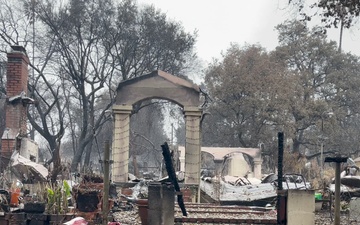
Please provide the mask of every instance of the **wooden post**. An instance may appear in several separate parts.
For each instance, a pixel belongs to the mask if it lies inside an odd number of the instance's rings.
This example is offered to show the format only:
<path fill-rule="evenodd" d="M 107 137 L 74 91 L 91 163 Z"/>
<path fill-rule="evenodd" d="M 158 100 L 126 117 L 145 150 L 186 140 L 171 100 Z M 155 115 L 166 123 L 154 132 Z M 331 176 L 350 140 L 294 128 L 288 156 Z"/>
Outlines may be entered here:
<path fill-rule="evenodd" d="M 108 140 L 105 141 L 104 160 L 104 181 L 103 200 L 103 225 L 107 225 L 108 223 L 109 205 L 109 188 L 110 184 L 109 173 L 109 166 L 110 162 L 109 155 L 110 149 Z"/>

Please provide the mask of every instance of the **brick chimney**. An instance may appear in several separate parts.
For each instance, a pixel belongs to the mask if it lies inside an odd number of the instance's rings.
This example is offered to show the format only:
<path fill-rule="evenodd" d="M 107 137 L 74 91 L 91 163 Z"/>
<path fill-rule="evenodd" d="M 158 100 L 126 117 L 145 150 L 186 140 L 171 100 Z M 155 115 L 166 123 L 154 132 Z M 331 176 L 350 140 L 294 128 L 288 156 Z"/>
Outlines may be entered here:
<path fill-rule="evenodd" d="M 26 97 L 27 93 L 28 71 L 28 66 L 29 60 L 26 54 L 25 49 L 21 46 L 11 46 L 11 51 L 7 55 L 8 60 L 7 65 L 7 83 L 6 87 L 7 99 L 5 106 L 5 130 L 2 136 L 2 146 L 1 153 L 2 159 L 9 159 L 12 153 L 16 148 L 18 143 L 16 141 L 17 137 L 26 137 L 27 126 L 27 118 L 26 114 L 27 106 L 23 101 L 23 97 Z M 2 168 L 5 165 L 1 165 Z"/>

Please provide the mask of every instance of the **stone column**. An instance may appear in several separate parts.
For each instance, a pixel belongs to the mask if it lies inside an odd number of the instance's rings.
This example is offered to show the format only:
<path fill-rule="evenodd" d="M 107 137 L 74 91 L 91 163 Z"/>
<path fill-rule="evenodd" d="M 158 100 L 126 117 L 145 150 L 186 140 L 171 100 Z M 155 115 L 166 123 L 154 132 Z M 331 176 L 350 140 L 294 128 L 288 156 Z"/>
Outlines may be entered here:
<path fill-rule="evenodd" d="M 254 158 L 254 177 L 258 179 L 261 179 L 262 178 L 262 174 L 261 172 L 262 168 L 262 164 L 263 160 L 260 158 Z"/>
<path fill-rule="evenodd" d="M 114 126 L 113 130 L 112 153 L 112 158 L 113 162 L 112 167 L 112 173 L 111 178 L 113 182 L 128 182 L 128 172 L 129 150 L 129 145 L 130 123 L 130 116 L 132 109 L 131 105 L 113 105 Z"/>
<path fill-rule="evenodd" d="M 185 158 L 185 184 L 194 184 L 199 185 L 200 181 L 200 177 L 201 155 L 200 153 L 201 149 L 201 141 L 200 122 L 202 111 L 197 107 L 184 107 L 185 115 L 186 129 Z"/>

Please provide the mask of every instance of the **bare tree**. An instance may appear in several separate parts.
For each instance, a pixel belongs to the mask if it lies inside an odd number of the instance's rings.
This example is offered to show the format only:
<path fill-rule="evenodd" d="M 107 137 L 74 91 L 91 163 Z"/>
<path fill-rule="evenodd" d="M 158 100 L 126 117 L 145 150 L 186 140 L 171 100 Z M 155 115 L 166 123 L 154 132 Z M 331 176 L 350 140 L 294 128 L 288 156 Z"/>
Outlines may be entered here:
<path fill-rule="evenodd" d="M 165 14 L 149 6 L 139 9 L 133 1 L 125 0 L 116 5 L 111 1 L 86 1 L 76 0 L 69 2 L 56 3 L 51 1 L 43 0 L 31 5 L 25 4 L 26 15 L 30 15 L 27 22 L 29 28 L 35 28 L 30 23 L 36 22 L 38 30 L 46 35 L 38 35 L 37 42 L 41 42 L 38 47 L 39 66 L 31 65 L 37 73 L 35 80 L 29 86 L 33 97 L 39 99 L 39 103 L 36 107 L 37 114 L 29 114 L 30 121 L 40 134 L 48 139 L 50 150 L 60 143 L 59 138 L 64 136 L 73 140 L 74 156 L 72 163 L 72 170 L 76 170 L 85 152 L 85 163 L 89 162 L 90 155 L 94 138 L 101 130 L 107 119 L 105 112 L 111 107 L 114 97 L 115 84 L 120 81 L 138 76 L 155 69 L 160 69 L 179 74 L 186 65 L 186 60 L 192 60 L 196 56 L 192 54 L 192 49 L 195 42 L 194 36 L 185 32 L 179 23 L 167 21 Z M 21 37 L 27 44 L 32 39 L 30 33 L 17 33 L 16 19 L 9 24 L 17 36 L 10 39 L 8 32 L 3 32 L 3 40 L 13 44 Z M 101 108 L 97 106 L 100 101 L 106 101 Z M 71 128 L 69 132 L 64 132 L 65 127 Z M 51 130 L 45 127 L 53 126 Z M 54 130 L 54 126 L 61 126 Z M 46 133 L 52 133 L 51 137 Z"/>

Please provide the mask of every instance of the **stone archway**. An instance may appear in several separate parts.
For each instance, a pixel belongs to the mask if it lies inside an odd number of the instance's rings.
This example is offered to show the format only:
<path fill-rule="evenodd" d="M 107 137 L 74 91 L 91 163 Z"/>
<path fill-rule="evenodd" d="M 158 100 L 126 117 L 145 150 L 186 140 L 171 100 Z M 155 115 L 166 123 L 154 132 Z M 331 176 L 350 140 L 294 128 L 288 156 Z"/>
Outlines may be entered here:
<path fill-rule="evenodd" d="M 219 170 L 225 158 L 230 156 L 234 154 L 241 153 L 245 154 L 252 158 L 254 166 L 254 171 L 253 171 L 255 179 L 256 178 L 261 179 L 262 176 L 261 171 L 262 159 L 261 152 L 261 148 L 252 148 L 230 147 L 203 147 L 202 146 L 201 151 L 206 152 L 214 156 L 214 161 L 218 170 Z"/>
<path fill-rule="evenodd" d="M 130 131 L 130 116 L 133 109 L 133 105 L 138 102 L 147 99 L 159 98 L 168 100 L 174 102 L 183 107 L 185 115 L 186 130 L 185 159 L 185 183 L 190 184 L 199 185 L 200 179 L 200 151 L 201 143 L 200 122 L 203 111 L 199 108 L 200 102 L 200 91 L 199 87 L 186 80 L 180 78 L 165 72 L 159 70 L 145 75 L 129 80 L 120 83 L 117 89 L 117 94 L 113 108 L 114 120 L 114 124 L 112 148 L 112 181 L 116 183 L 128 182 L 129 139 Z"/>
<path fill-rule="evenodd" d="M 247 155 L 252 158 L 253 162 L 254 169 L 253 173 L 255 178 L 261 179 L 262 176 L 261 172 L 262 168 L 261 167 L 262 163 L 261 148 L 252 148 L 230 147 L 201 147 L 200 151 L 209 154 L 213 156 L 215 165 L 216 175 L 220 171 L 225 158 L 230 156 L 233 154 L 242 153 Z M 178 148 L 180 152 L 184 151 L 184 146 L 179 146 Z"/>

